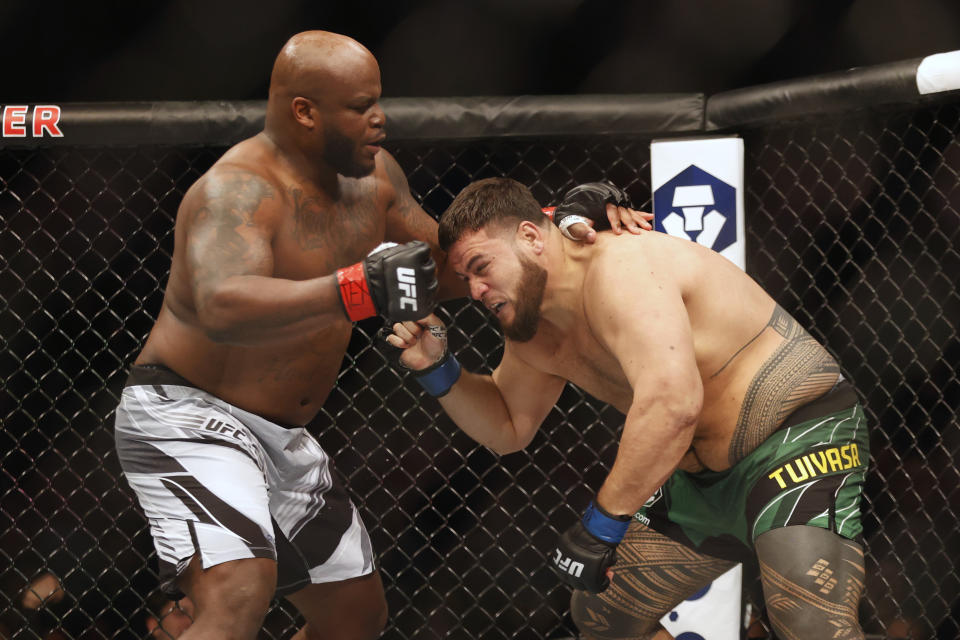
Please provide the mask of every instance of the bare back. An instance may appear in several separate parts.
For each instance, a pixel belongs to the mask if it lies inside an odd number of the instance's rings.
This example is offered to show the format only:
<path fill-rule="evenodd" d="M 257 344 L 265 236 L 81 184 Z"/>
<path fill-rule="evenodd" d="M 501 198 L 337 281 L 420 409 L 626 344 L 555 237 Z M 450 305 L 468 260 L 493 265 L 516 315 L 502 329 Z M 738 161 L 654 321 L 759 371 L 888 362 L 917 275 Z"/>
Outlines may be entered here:
<path fill-rule="evenodd" d="M 643 357 L 642 353 L 632 354 L 612 353 L 596 335 L 592 315 L 606 312 L 595 298 L 599 288 L 617 285 L 591 278 L 591 274 L 602 261 L 618 260 L 630 268 L 621 278 L 642 278 L 639 294 L 657 289 L 673 291 L 682 299 L 677 306 L 686 318 L 662 317 L 666 323 L 689 321 L 695 359 L 703 390 L 703 403 L 690 452 L 680 467 L 692 471 L 705 467 L 720 471 L 739 461 L 772 433 L 793 410 L 827 392 L 837 380 L 840 369 L 834 359 L 752 279 L 725 258 L 696 244 L 659 233 L 646 233 L 639 236 L 615 236 L 601 233 L 596 247 L 579 247 L 564 243 L 565 253 L 585 270 L 581 307 L 575 309 L 576 317 L 565 331 L 548 322 L 542 322 L 536 337 L 529 343 L 509 345 L 516 355 L 540 370 L 565 378 L 626 414 L 635 396 L 621 364 L 624 357 Z M 649 362 L 655 383 L 659 363 Z M 656 335 L 657 325 L 642 328 Z"/>
<path fill-rule="evenodd" d="M 206 277 L 204 265 L 231 259 L 229 254 L 244 242 L 243 226 L 267 225 L 270 249 L 262 275 L 299 282 L 332 274 L 335 269 L 358 261 L 386 237 L 388 203 L 396 195 L 380 159 L 373 174 L 361 179 L 339 177 L 334 193 L 329 193 L 287 172 L 262 134 L 234 146 L 188 191 L 178 211 L 171 271 L 160 315 L 136 363 L 165 365 L 199 387 L 243 409 L 287 423 L 304 424 L 316 414 L 334 385 L 353 325 L 344 316 L 315 327 L 299 326 L 293 331 L 278 332 L 263 344 L 237 344 L 214 336 L 199 318 L 196 283 Z M 189 260 L 187 247 L 198 233 L 216 233 L 211 254 L 196 261 Z M 221 219 L 212 231 L 205 217 L 218 208 Z"/>

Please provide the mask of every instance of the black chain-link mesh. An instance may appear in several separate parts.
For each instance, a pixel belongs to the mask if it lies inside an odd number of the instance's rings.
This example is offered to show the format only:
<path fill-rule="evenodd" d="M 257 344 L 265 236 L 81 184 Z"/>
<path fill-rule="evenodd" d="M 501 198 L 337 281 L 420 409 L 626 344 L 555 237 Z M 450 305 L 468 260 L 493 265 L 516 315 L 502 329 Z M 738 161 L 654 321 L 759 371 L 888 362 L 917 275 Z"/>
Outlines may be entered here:
<path fill-rule="evenodd" d="M 841 118 L 747 133 L 747 267 L 756 279 L 836 354 L 864 399 L 871 430 L 872 469 L 868 477 L 864 523 L 867 552 L 867 592 L 862 616 L 875 631 L 896 618 L 911 622 L 915 637 L 960 638 L 960 578 L 957 573 L 960 552 L 960 494 L 956 461 L 960 455 L 960 339 L 960 295 L 957 290 L 960 263 L 960 104 L 955 102 L 907 113 L 862 112 Z"/>
<path fill-rule="evenodd" d="M 0 384 L 0 500 L 0 635 L 32 639 L 53 625 L 72 638 L 142 638 L 148 607 L 155 607 L 156 563 L 147 526 L 120 474 L 112 439 L 112 412 L 129 365 L 159 308 L 172 247 L 172 219 L 183 193 L 223 149 L 152 148 L 0 152 Z M 862 613 L 867 630 L 878 634 L 895 620 L 911 621 L 927 637 L 956 637 L 960 589 L 955 560 L 960 557 L 957 418 L 960 302 L 955 281 L 960 270 L 960 157 L 958 104 L 945 104 L 907 113 L 862 113 L 834 120 L 782 125 L 746 132 L 748 269 L 773 296 L 833 351 L 866 400 L 876 464 L 869 477 L 865 519 L 869 587 Z M 395 374 L 373 338 L 378 322 L 365 320 L 355 333 L 337 385 L 312 428 L 341 470 L 369 528 L 385 581 L 391 614 L 385 638 L 555 638 L 574 634 L 567 612 L 568 594 L 545 566 L 544 554 L 598 488 L 614 455 L 621 415 L 569 386 L 528 451 L 498 458 L 462 435 L 418 385 Z M 436 215 L 469 180 L 506 174 L 528 184 L 545 204 L 576 182 L 605 178 L 627 188 L 637 205 L 649 207 L 649 140 L 570 140 L 546 142 L 509 141 L 393 146 L 415 195 Z M 467 369 L 485 370 L 499 361 L 500 335 L 482 311 L 465 300 L 442 306 L 454 326 L 450 342 Z M 45 570 L 60 576 L 67 596 L 45 616 L 23 611 L 22 589 Z M 292 607 L 278 603 L 267 616 L 264 637 L 289 637 L 299 622 Z"/>

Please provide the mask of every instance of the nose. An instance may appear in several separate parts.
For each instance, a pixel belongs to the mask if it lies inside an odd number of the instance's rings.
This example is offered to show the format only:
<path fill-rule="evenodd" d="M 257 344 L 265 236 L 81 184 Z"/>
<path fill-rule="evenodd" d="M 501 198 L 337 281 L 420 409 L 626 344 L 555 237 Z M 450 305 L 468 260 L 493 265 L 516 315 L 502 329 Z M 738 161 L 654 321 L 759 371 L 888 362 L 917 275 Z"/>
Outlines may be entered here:
<path fill-rule="evenodd" d="M 476 300 L 480 300 L 485 292 L 489 290 L 489 287 L 484 283 L 476 279 L 471 279 L 469 283 L 470 293 L 471 297 Z"/>
<path fill-rule="evenodd" d="M 386 121 L 386 116 L 379 103 L 378 103 L 373 106 L 371 113 L 370 123 L 373 128 L 384 128 Z"/>

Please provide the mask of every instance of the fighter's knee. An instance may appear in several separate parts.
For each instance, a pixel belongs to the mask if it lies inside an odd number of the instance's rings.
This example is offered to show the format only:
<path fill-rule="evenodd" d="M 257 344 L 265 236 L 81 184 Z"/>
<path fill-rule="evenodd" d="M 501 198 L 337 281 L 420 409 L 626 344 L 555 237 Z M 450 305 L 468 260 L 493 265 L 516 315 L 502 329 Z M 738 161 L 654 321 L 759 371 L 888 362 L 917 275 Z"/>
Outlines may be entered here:
<path fill-rule="evenodd" d="M 265 559 L 245 559 L 216 565 L 206 570 L 195 569 L 187 572 L 181 581 L 182 587 L 192 599 L 196 608 L 194 626 L 214 630 L 220 638 L 255 638 L 266 614 L 276 588 L 276 563 Z"/>
<path fill-rule="evenodd" d="M 369 574 L 341 581 L 310 584 L 286 597 L 303 615 L 308 624 L 292 640 L 303 640 L 321 637 L 327 640 L 372 640 L 379 637 L 387 622 L 387 604 L 379 573 L 375 571 Z"/>
<path fill-rule="evenodd" d="M 364 602 L 364 613 L 360 618 L 357 628 L 356 637 L 359 640 L 374 640 L 380 637 L 388 621 L 388 607 L 385 595 L 382 589 L 378 589 L 375 594 L 367 598 Z"/>
<path fill-rule="evenodd" d="M 379 601 L 373 607 L 368 618 L 368 632 L 364 637 L 372 640 L 379 637 L 387 624 L 388 618 L 388 607 L 385 597 L 381 597 Z"/>
<path fill-rule="evenodd" d="M 571 616 L 580 633 L 583 640 L 613 640 L 627 638 L 646 639 L 654 637 L 660 627 L 658 620 L 653 620 L 631 614 L 619 608 L 611 606 L 602 596 L 575 590 L 571 599 Z"/>
<path fill-rule="evenodd" d="M 864 635 L 856 617 L 843 615 L 839 616 L 822 615 L 800 608 L 791 613 L 770 614 L 770 621 L 777 638 L 796 638 L 800 640 L 818 640 L 822 638 L 842 637 L 846 640 L 863 640 Z"/>
<path fill-rule="evenodd" d="M 388 621 L 388 611 L 385 601 L 383 605 L 369 611 L 355 624 L 348 630 L 342 627 L 337 631 L 343 631 L 353 640 L 375 640 L 380 637 Z M 320 629 L 308 623 L 304 625 L 301 629 L 291 640 L 327 640 L 332 637 L 329 629 Z"/>

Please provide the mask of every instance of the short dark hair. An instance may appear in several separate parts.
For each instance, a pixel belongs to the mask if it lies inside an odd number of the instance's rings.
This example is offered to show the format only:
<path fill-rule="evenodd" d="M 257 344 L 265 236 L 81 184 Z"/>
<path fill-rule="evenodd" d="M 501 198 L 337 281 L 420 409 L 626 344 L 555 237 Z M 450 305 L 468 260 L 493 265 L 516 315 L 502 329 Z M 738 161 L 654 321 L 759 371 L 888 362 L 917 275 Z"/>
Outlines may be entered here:
<path fill-rule="evenodd" d="M 459 193 L 440 219 L 438 234 L 440 247 L 446 251 L 468 231 L 476 231 L 493 223 L 500 223 L 530 221 L 541 226 L 546 218 L 540 205 L 526 186 L 510 178 L 488 178 L 471 183 Z"/>

